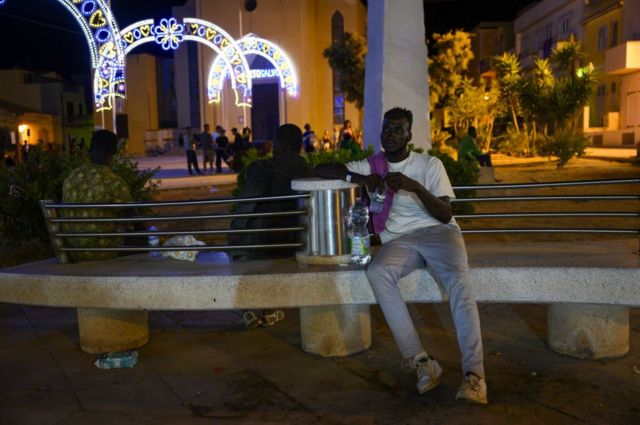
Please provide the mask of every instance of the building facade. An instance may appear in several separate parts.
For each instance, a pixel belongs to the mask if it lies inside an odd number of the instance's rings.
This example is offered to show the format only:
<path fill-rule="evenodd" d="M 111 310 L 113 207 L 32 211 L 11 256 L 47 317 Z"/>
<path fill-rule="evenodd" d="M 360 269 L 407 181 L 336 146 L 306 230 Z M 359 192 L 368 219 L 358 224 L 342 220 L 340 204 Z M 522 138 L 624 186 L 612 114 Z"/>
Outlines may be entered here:
<path fill-rule="evenodd" d="M 595 96 L 590 103 L 589 124 L 585 131 L 590 137 L 594 145 L 631 147 L 640 141 L 640 1 L 601 1 L 590 1 L 586 7 L 585 26 L 585 44 L 588 48 L 587 52 L 601 75 Z"/>
<path fill-rule="evenodd" d="M 547 58 L 558 43 L 573 36 L 579 40 L 583 40 L 583 28 L 582 23 L 584 16 L 585 0 L 542 0 L 522 10 L 515 19 L 513 24 L 514 28 L 516 53 L 521 59 L 522 67 L 526 69 L 534 64 L 535 58 Z"/>
<path fill-rule="evenodd" d="M 33 72 L 18 69 L 0 70 L 0 101 L 9 102 L 16 107 L 8 108 L 17 112 L 23 120 L 18 123 L 20 127 L 20 139 L 34 145 L 39 142 L 67 144 L 74 141 L 89 143 L 93 123 L 91 113 L 87 108 L 84 87 L 67 81 L 57 74 L 52 72 L 48 73 Z"/>
<path fill-rule="evenodd" d="M 472 34 L 471 46 L 474 56 L 469 65 L 469 75 L 477 80 L 480 78 L 495 78 L 495 72 L 492 68 L 492 59 L 496 56 L 514 49 L 515 45 L 515 41 L 512 22 L 481 22 L 469 32 Z"/>
<path fill-rule="evenodd" d="M 214 2 L 202 0 L 190 0 L 185 6 L 174 8 L 174 17 L 192 16 L 216 24 L 237 40 L 250 33 L 267 40 L 290 59 L 298 84 L 297 93 L 293 94 L 282 89 L 272 62 L 259 55 L 247 55 L 253 83 L 251 107 L 236 106 L 235 95 L 228 81 L 224 85 L 219 103 L 209 103 L 206 95 L 210 69 L 217 56 L 216 52 L 201 43 L 186 43 L 175 51 L 175 81 L 178 127 L 202 128 L 204 124 L 221 125 L 227 129 L 247 126 L 252 128 L 254 139 L 271 140 L 279 124 L 291 122 L 301 127 L 308 122 L 319 135 L 325 130 L 331 133 L 347 119 L 351 120 L 356 131 L 360 128 L 361 112 L 345 101 L 339 83 L 339 75 L 334 74 L 322 52 L 347 31 L 365 36 L 366 10 L 360 0 L 284 0 L 258 1 L 256 10 L 250 12 L 244 9 L 244 0 L 228 0 L 224 2 Z"/>

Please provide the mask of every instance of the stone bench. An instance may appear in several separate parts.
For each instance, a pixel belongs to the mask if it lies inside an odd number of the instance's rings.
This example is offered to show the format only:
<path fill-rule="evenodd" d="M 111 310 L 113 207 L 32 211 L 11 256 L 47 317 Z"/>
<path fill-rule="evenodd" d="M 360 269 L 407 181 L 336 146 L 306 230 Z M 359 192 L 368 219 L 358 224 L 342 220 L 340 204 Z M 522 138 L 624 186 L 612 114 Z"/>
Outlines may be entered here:
<path fill-rule="evenodd" d="M 59 265 L 54 259 L 26 264 L 0 271 L 0 302 L 45 306 L 77 308 L 81 348 L 86 352 L 97 353 L 137 348 L 145 344 L 149 338 L 147 310 L 211 310 L 265 308 L 299 308 L 303 350 L 325 356 L 343 356 L 367 349 L 371 343 L 370 305 L 376 302 L 362 268 L 355 266 L 315 266 L 298 264 L 294 259 L 230 263 L 224 253 L 202 253 L 195 263 L 154 259 L 145 254 L 122 257 L 106 261 Z M 626 354 L 629 348 L 629 306 L 640 306 L 640 262 L 637 239 L 602 242 L 469 244 L 468 248 L 473 288 L 479 303 L 548 303 L 548 344 L 555 352 L 582 358 L 616 357 Z M 400 287 L 407 302 L 436 303 L 446 301 L 446 295 L 426 270 L 418 270 L 401 280 Z"/>

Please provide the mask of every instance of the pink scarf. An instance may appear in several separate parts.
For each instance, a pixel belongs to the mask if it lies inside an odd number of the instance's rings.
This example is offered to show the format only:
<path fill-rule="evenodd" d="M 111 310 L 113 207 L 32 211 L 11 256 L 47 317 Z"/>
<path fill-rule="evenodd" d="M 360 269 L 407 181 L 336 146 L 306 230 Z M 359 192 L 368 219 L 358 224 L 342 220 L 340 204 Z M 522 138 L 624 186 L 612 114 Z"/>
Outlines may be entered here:
<path fill-rule="evenodd" d="M 384 230 L 386 222 L 389 215 L 389 212 L 393 202 L 394 193 L 391 189 L 387 188 L 386 193 L 386 197 L 383 206 L 382 212 L 378 214 L 371 214 L 372 220 L 373 230 L 375 234 L 379 234 Z M 384 178 L 388 171 L 388 164 L 384 155 L 384 152 L 380 152 L 368 158 L 368 160 L 372 174 L 378 174 Z"/>

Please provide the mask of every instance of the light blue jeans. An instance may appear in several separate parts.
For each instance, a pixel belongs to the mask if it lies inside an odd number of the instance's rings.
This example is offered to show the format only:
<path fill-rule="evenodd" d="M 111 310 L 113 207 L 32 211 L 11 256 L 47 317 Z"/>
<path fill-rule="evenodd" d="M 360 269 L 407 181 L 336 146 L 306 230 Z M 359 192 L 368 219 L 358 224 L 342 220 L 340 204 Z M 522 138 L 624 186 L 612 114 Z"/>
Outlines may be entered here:
<path fill-rule="evenodd" d="M 412 358 L 424 350 L 398 286 L 398 281 L 413 271 L 426 265 L 428 269 L 448 294 L 452 317 L 455 325 L 459 347 L 462 354 L 462 368 L 464 373 L 471 372 L 484 378 L 483 354 L 480 323 L 476 301 L 469 283 L 469 270 L 467 256 L 463 236 L 456 225 L 444 224 L 425 228 L 397 238 L 384 244 L 367 269 L 367 276 L 374 293 L 404 359 Z"/>

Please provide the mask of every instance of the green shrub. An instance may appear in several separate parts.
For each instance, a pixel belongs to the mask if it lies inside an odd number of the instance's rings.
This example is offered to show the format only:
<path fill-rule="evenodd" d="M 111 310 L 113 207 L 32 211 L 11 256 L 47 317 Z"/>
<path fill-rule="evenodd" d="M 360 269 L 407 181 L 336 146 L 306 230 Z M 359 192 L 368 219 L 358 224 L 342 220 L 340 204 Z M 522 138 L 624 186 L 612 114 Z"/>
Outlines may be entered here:
<path fill-rule="evenodd" d="M 575 133 L 568 129 L 564 129 L 556 132 L 551 136 L 542 139 L 539 146 L 539 150 L 542 155 L 550 157 L 554 156 L 558 157 L 557 167 L 562 168 L 569 160 L 575 156 L 581 156 L 584 154 L 588 141 L 584 135 Z"/>
<path fill-rule="evenodd" d="M 88 160 L 86 153 L 81 151 L 78 155 L 71 156 L 64 152 L 58 144 L 50 147 L 41 144 L 31 147 L 27 161 L 19 164 L 12 170 L 0 163 L 0 233 L 3 239 L 12 243 L 29 241 L 35 239 L 45 242 L 48 237 L 39 201 L 46 199 L 60 201 L 62 197 L 62 185 L 68 174 Z M 114 158 L 113 165 L 114 172 L 122 177 L 129 185 L 133 198 L 137 200 L 152 200 L 157 192 L 157 184 L 151 180 L 157 170 L 138 171 L 136 163 L 125 156 L 122 149 Z"/>
<path fill-rule="evenodd" d="M 453 159 L 450 155 L 432 149 L 428 152 L 442 161 L 453 186 L 472 185 L 476 185 L 479 172 L 479 167 L 477 163 L 467 164 L 459 163 Z M 366 151 L 355 153 L 351 150 L 341 149 L 334 151 L 323 151 L 310 154 L 306 156 L 307 162 L 314 167 L 323 164 L 344 164 L 352 161 L 356 161 L 365 159 L 374 154 L 373 147 L 369 146 Z M 238 196 L 242 191 L 246 182 L 246 172 L 250 164 L 254 161 L 259 159 L 257 152 L 248 154 L 243 163 L 243 169 L 239 174 L 237 180 L 237 185 L 233 192 L 233 196 Z M 473 212 L 473 205 L 465 203 L 453 203 L 454 214 L 468 213 Z M 456 194 L 460 198 L 475 196 L 475 191 L 460 191 Z M 416 152 L 421 153 L 425 151 L 421 148 L 416 148 L 413 144 L 409 144 L 409 149 Z"/>
<path fill-rule="evenodd" d="M 479 166 L 477 161 L 456 161 L 448 154 L 431 149 L 429 154 L 438 158 L 441 160 L 448 174 L 452 186 L 467 186 L 477 184 L 479 172 Z M 472 203 L 453 203 L 452 206 L 454 215 L 461 214 L 468 214 L 473 213 L 474 209 Z M 461 199 L 475 196 L 476 191 L 470 190 L 456 191 L 456 196 Z"/>
<path fill-rule="evenodd" d="M 514 156 L 524 156 L 529 153 L 529 149 L 527 137 L 524 131 L 518 131 L 513 127 L 509 127 L 505 133 L 496 138 L 496 146 L 499 151 L 507 155 Z"/>

